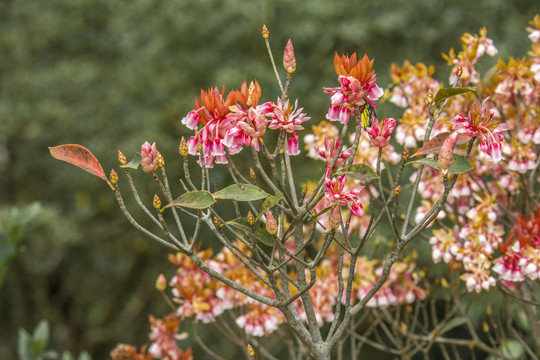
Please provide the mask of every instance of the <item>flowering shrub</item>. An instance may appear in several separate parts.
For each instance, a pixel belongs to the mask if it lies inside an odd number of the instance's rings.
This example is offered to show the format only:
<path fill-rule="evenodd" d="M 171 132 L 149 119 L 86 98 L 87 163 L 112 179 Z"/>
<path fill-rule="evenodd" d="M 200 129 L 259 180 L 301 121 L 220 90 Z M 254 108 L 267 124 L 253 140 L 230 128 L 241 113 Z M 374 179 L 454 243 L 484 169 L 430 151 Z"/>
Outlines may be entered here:
<path fill-rule="evenodd" d="M 540 89 L 540 15 L 536 16 L 528 29 L 533 48 L 526 58 L 500 62 L 484 75 L 475 68 L 484 55 L 496 56 L 497 50 L 484 27 L 477 35 L 463 34 L 461 51 L 450 50 L 444 57 L 452 67 L 448 87 L 433 78 L 434 67 L 406 62 L 390 67 L 392 83 L 385 91 L 378 85 L 372 58 L 335 53 L 334 66 L 339 86 L 324 89 L 331 97 L 326 120 L 310 125 L 310 133 L 299 136 L 311 119 L 288 94 L 297 65 L 291 40 L 286 45 L 283 60 L 287 81 L 283 86 L 273 61 L 266 26 L 262 32 L 283 94 L 274 101 L 260 102 L 263 92 L 257 81 L 241 83 L 240 90 L 204 89 L 181 123 L 193 131 L 193 135 L 180 141 L 179 152 L 183 159 L 183 193 L 175 199 L 167 178 L 165 160 L 155 145 L 145 142 L 131 162 L 120 152 L 118 157 L 138 206 L 156 226 L 157 230 L 144 228 L 125 207 L 116 170 L 107 178 L 95 156 L 79 145 L 62 145 L 51 149 L 52 156 L 76 165 L 108 182 L 129 222 L 152 239 L 176 251 L 168 260 L 178 269 L 168 282 L 162 274 L 156 284 L 174 311 L 162 319 L 151 318 L 150 345 L 139 352 L 132 346 L 122 344 L 111 352 L 112 359 L 191 359 L 191 351 L 178 348 L 180 321 L 191 318 L 196 342 L 215 359 L 223 358 L 197 337 L 196 322 L 216 325 L 252 359 L 258 351 L 263 357 L 276 358 L 259 337 L 280 336 L 291 354 L 329 360 L 333 349 L 341 356 L 347 347 L 351 358 L 358 358 L 364 344 L 402 358 L 411 358 L 415 354 L 438 354 L 447 358 L 460 347 L 504 358 L 540 356 L 540 323 L 536 314 L 540 260 L 540 217 L 537 168 L 540 145 L 539 99 Z M 497 291 L 517 301 L 530 320 L 524 326 L 496 317 L 488 307 L 480 336 L 462 298 L 469 292 Z M 317 181 L 299 185 L 292 164 L 301 153 L 325 165 Z M 149 209 L 140 197 L 130 173 L 140 166 L 156 183 L 166 203 L 156 194 Z M 404 255 L 405 247 L 413 242 L 420 248 L 429 243 L 433 263 L 447 263 L 447 272 L 435 276 L 420 266 L 416 249 Z M 200 248 L 200 228 L 206 225 L 223 247 L 216 253 Z M 376 109 L 386 101 L 404 109 L 401 118 L 377 119 Z M 211 170 L 218 165 L 228 169 L 233 185 L 215 186 Z M 233 154 L 251 152 L 249 175 L 234 163 Z M 230 211 L 219 213 L 214 203 L 229 201 Z M 452 333 L 456 328 L 467 334 L 467 339 Z M 192 176 L 197 172 L 201 175 L 198 184 Z M 444 317 L 436 310 L 444 305 Z"/>

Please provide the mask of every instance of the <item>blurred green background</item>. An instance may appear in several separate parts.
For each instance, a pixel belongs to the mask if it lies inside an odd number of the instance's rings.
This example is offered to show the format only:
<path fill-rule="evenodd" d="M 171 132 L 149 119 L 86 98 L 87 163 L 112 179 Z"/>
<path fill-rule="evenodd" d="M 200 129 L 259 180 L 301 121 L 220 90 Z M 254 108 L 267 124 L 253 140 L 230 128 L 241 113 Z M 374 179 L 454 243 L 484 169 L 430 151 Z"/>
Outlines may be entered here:
<path fill-rule="evenodd" d="M 96 359 L 106 359 L 110 350 L 120 341 L 140 346 L 147 341 L 149 313 L 160 316 L 168 309 L 154 287 L 154 280 L 161 271 L 169 276 L 175 269 L 165 260 L 168 251 L 131 228 L 119 210 L 109 189 L 103 182 L 71 166 L 52 159 L 46 147 L 66 143 L 79 143 L 89 148 L 100 160 L 107 174 L 117 164 L 116 151 L 120 148 L 130 159 L 144 141 L 156 141 L 167 162 L 171 180 L 181 176 L 175 167 L 180 136 L 189 134 L 179 121 L 191 108 L 201 88 L 225 84 L 227 89 L 239 87 L 242 81 L 257 78 L 263 89 L 262 101 L 274 100 L 279 94 L 262 37 L 261 26 L 266 23 L 279 69 L 286 40 L 292 38 L 298 62 L 290 97 L 297 98 L 315 123 L 324 118 L 330 100 L 321 87 L 336 86 L 333 62 L 334 51 L 373 56 L 381 87 L 389 83 L 388 68 L 392 61 L 401 65 L 404 59 L 436 65 L 436 79 L 447 82 L 449 70 L 439 54 L 457 46 L 463 32 L 475 33 L 485 25 L 502 58 L 525 56 L 530 44 L 525 28 L 540 8 L 537 0 L 430 1 L 426 0 L 364 2 L 360 1 L 212 0 L 50 0 L 46 1 L 2 0 L 0 6 L 0 233 L 0 277 L 4 277 L 0 290 L 0 359 L 16 359 L 17 328 L 33 329 L 41 319 L 48 319 L 52 329 L 52 347 L 77 353 L 85 349 Z M 224 347 L 211 333 L 201 333 L 207 342 Z M 154 190 L 141 186 L 143 197 L 149 204 Z M 205 358 L 195 345 L 196 358 Z"/>

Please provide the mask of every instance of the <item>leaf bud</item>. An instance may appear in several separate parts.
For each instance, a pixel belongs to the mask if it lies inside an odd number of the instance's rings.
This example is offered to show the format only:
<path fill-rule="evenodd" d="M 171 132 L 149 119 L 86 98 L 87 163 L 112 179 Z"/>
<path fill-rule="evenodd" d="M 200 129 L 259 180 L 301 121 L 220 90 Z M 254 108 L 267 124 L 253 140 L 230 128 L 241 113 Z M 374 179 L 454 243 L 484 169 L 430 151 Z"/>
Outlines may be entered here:
<path fill-rule="evenodd" d="M 262 37 L 265 39 L 268 39 L 269 35 L 269 31 L 266 26 L 267 25 L 263 25 L 262 33 Z"/>
<path fill-rule="evenodd" d="M 153 200 L 153 206 L 156 210 L 160 210 L 161 208 L 161 201 L 157 194 L 155 194 Z"/>
<path fill-rule="evenodd" d="M 251 358 L 252 359 L 254 359 L 255 356 L 255 352 L 253 348 L 249 343 L 247 346 L 247 350 L 249 355 Z"/>
<path fill-rule="evenodd" d="M 256 178 L 256 174 L 253 168 L 250 167 L 250 175 L 251 179 L 255 180 Z"/>
<path fill-rule="evenodd" d="M 186 157 L 188 154 L 188 148 L 187 143 L 184 137 L 182 137 L 180 143 L 179 148 L 179 152 L 181 156 Z"/>
<path fill-rule="evenodd" d="M 404 160 L 405 158 L 405 160 L 409 158 L 409 148 L 405 148 L 403 151 L 402 156 Z"/>
<path fill-rule="evenodd" d="M 214 224 L 218 229 L 222 227 L 222 224 L 218 217 L 214 216 L 213 220 Z"/>
<path fill-rule="evenodd" d="M 160 152 L 157 153 L 156 162 L 157 166 L 161 168 L 162 167 L 165 165 L 165 162 L 163 157 Z"/>
<path fill-rule="evenodd" d="M 167 282 L 165 276 L 162 274 L 160 274 L 156 280 L 155 285 L 155 286 L 158 291 L 162 292 L 166 289 L 167 285 Z"/>
<path fill-rule="evenodd" d="M 486 314 L 489 316 L 493 315 L 492 314 L 492 309 L 491 305 L 488 305 L 486 308 Z"/>
<path fill-rule="evenodd" d="M 433 97 L 433 93 L 431 89 L 429 89 L 425 97 L 425 101 L 427 105 L 431 105 L 432 104 L 434 100 Z"/>
<path fill-rule="evenodd" d="M 255 223 L 255 218 L 251 211 L 249 211 L 247 215 L 247 220 L 248 222 L 252 227 Z"/>
<path fill-rule="evenodd" d="M 484 321 L 482 325 L 482 328 L 485 333 L 488 333 L 490 330 L 490 328 L 488 324 L 486 324 L 488 323 Z"/>
<path fill-rule="evenodd" d="M 461 77 L 463 72 L 463 68 L 461 64 L 459 64 L 457 68 L 456 73 L 457 77 Z"/>
<path fill-rule="evenodd" d="M 400 195 L 400 194 L 402 190 L 401 186 L 399 185 L 394 189 L 394 193 L 396 196 Z"/>
<path fill-rule="evenodd" d="M 121 165 L 123 165 L 127 164 L 127 160 L 124 154 L 119 150 L 118 151 L 118 161 L 119 161 Z"/>
<path fill-rule="evenodd" d="M 117 172 L 113 169 L 111 169 L 110 175 L 109 177 L 110 181 L 113 185 L 117 184 L 119 178 Z"/>

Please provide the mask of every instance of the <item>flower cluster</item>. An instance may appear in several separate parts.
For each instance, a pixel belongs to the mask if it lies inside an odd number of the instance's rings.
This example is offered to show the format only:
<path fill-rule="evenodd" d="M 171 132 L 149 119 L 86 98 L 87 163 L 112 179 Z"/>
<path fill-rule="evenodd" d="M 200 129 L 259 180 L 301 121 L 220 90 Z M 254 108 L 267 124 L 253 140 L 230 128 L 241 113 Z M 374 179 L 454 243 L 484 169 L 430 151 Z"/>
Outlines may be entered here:
<path fill-rule="evenodd" d="M 473 35 L 466 33 L 461 37 L 462 49 L 457 55 L 452 47 L 448 55 L 443 54 L 443 56 L 449 65 L 453 66 L 450 77 L 450 83 L 454 83 L 458 77 L 458 70 L 462 73 L 459 77 L 462 83 L 476 84 L 479 80 L 478 74 L 474 66 L 483 55 L 495 56 L 498 52 L 491 39 L 486 37 L 487 31 L 485 27 L 480 30 L 478 35 Z"/>
<path fill-rule="evenodd" d="M 358 60 L 355 52 L 351 56 L 345 55 L 340 56 L 336 53 L 334 59 L 334 68 L 341 86 L 333 88 L 325 88 L 324 92 L 332 94 L 330 106 L 326 118 L 332 121 L 338 121 L 343 124 L 348 123 L 350 116 L 354 114 L 355 110 L 364 108 L 366 102 L 372 107 L 376 107 L 376 102 L 383 94 L 383 90 L 376 83 L 376 77 L 375 73 L 372 69 L 374 59 L 369 59 L 366 54 L 362 59 Z"/>
<path fill-rule="evenodd" d="M 516 60 L 512 58 L 506 63 L 500 59 L 492 79 L 484 88 L 486 96 L 483 102 L 475 101 L 467 115 L 457 115 L 447 122 L 454 125 L 452 130 L 469 137 L 476 137 L 480 140 L 477 155 L 472 157 L 473 170 L 459 177 L 448 199 L 446 211 L 452 214 L 450 218 L 454 225 L 453 229 L 435 229 L 430 241 L 434 263 L 442 262 L 464 269 L 461 277 L 469 291 L 479 292 L 490 289 L 498 280 L 512 284 L 519 284 L 527 279 L 536 280 L 540 274 L 539 270 L 540 239 L 538 235 L 540 213 L 533 194 L 530 205 L 534 210 L 527 215 L 512 213 L 501 209 L 514 209 L 522 194 L 534 186 L 531 182 L 540 183 L 538 177 L 533 177 L 538 166 L 540 135 L 538 120 L 538 99 L 540 95 L 539 55 L 535 33 L 540 30 L 540 15 L 531 22 L 532 27 L 527 29 L 533 42 L 533 50 L 528 58 Z M 469 64 L 473 64 L 485 53 L 492 55 L 496 52 L 491 41 L 485 37 L 485 30 L 481 30 L 480 36 L 465 35 L 462 39 L 464 43 L 464 51 L 459 58 L 469 58 Z M 478 74 L 469 68 L 469 72 L 464 71 L 464 83 L 473 84 L 479 81 Z M 464 101 L 451 99 L 449 106 L 453 111 L 464 105 Z M 505 216 L 514 227 L 507 230 L 506 241 L 503 220 Z M 442 188 L 439 184 L 438 193 L 431 192 L 424 195 L 440 194 Z M 428 189 L 426 180 L 422 180 L 424 189 Z M 525 176 L 530 178 L 524 182 Z"/>
<path fill-rule="evenodd" d="M 434 71 L 434 66 L 428 67 L 421 63 L 419 63 L 413 66 L 410 62 L 405 61 L 401 69 L 395 64 L 391 64 L 390 73 L 393 83 L 391 92 L 389 92 L 389 101 L 398 106 L 406 109 L 402 116 L 396 129 L 396 141 L 400 144 L 406 147 L 416 147 L 418 142 L 423 141 L 426 126 L 429 120 L 429 109 L 425 102 L 425 98 L 428 92 L 435 93 L 439 90 L 440 86 L 439 82 L 432 78 Z M 434 128 L 434 132 L 443 131 L 438 128 Z"/>
<path fill-rule="evenodd" d="M 201 91 L 201 100 L 195 99 L 196 108 L 191 111 L 182 119 L 182 124 L 195 131 L 195 135 L 190 137 L 187 143 L 189 154 L 200 156 L 199 164 L 208 168 L 212 168 L 214 163 L 226 164 L 228 161 L 226 157 L 227 152 L 232 155 L 238 153 L 245 146 L 250 146 L 258 151 L 267 128 L 280 130 L 287 135 L 287 154 L 296 156 L 299 152 L 297 131 L 303 129 L 301 124 L 310 119 L 296 103 L 294 107 L 290 105 L 288 100 L 284 102 L 279 97 L 276 103 L 270 102 L 258 105 L 261 94 L 261 88 L 257 81 L 252 82 L 248 88 L 245 80 L 240 89 L 231 91 L 225 96 L 225 86 L 220 92 L 217 87 Z"/>

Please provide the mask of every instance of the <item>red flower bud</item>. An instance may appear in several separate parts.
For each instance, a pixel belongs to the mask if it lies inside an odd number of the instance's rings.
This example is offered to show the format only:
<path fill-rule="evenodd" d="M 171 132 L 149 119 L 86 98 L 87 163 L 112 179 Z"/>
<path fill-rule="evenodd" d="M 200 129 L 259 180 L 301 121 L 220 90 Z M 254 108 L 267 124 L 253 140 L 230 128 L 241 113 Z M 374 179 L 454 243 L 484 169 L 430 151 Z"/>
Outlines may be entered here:
<path fill-rule="evenodd" d="M 142 170 L 147 173 L 151 173 L 155 171 L 157 167 L 157 161 L 158 153 L 155 142 L 151 145 L 146 141 L 141 148 L 141 153 L 142 157 L 141 166 Z"/>
<path fill-rule="evenodd" d="M 444 142 L 439 152 L 438 159 L 438 163 L 445 176 L 453 161 L 453 152 L 457 142 L 458 132 L 453 132 Z"/>
<path fill-rule="evenodd" d="M 275 235 L 277 231 L 277 224 L 270 210 L 267 210 L 266 217 L 266 229 L 271 235 Z"/>
<path fill-rule="evenodd" d="M 284 53 L 283 62 L 284 67 L 288 74 L 293 74 L 296 69 L 296 61 L 294 53 L 294 49 L 291 40 L 289 39 L 286 46 Z"/>

